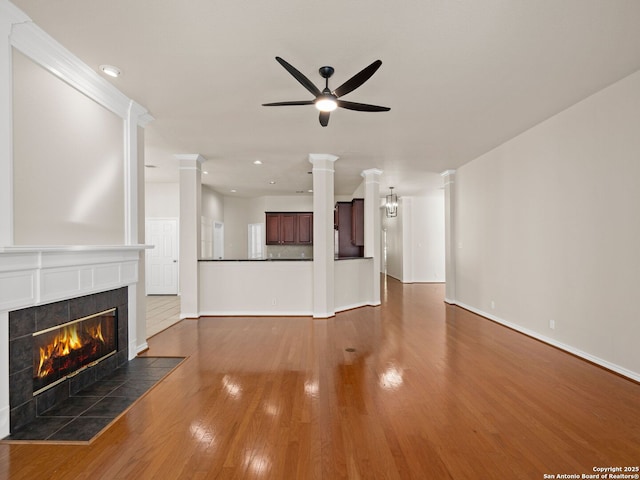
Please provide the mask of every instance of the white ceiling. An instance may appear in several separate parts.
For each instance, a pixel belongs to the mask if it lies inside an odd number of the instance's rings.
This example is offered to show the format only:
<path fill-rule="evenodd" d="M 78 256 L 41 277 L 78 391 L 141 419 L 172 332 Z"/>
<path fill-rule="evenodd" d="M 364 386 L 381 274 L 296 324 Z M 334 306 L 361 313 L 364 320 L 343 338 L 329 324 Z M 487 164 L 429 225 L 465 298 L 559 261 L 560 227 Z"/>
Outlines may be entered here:
<path fill-rule="evenodd" d="M 37 24 L 94 69 L 105 63 L 118 66 L 124 73 L 110 82 L 146 108 L 156 119 L 146 129 L 146 163 L 158 167 L 146 169 L 147 181 L 178 181 L 176 153 L 198 153 L 206 158 L 204 182 L 225 195 L 247 196 L 273 194 L 282 195 L 312 188 L 308 153 L 329 153 L 341 157 L 336 163 L 336 194 L 349 195 L 359 186 L 362 169 L 382 168 L 382 189 L 394 186 L 399 196 L 416 194 L 440 184 L 439 172 L 463 164 L 608 85 L 640 69 L 640 0 L 623 0 L 373 0 L 305 2 L 300 0 L 189 1 L 153 0 L 13 0 Z M 391 107 L 390 113 L 367 113 L 339 109 L 332 114 L 328 128 L 321 127 L 314 106 L 262 107 L 262 103 L 313 98 L 275 59 L 279 55 L 323 88 L 318 68 L 330 64 L 336 71 L 329 84 L 333 89 L 378 58 L 383 66 L 360 88 L 345 96 L 345 100 Z M 263 160 L 263 166 L 252 165 L 255 159 Z"/>

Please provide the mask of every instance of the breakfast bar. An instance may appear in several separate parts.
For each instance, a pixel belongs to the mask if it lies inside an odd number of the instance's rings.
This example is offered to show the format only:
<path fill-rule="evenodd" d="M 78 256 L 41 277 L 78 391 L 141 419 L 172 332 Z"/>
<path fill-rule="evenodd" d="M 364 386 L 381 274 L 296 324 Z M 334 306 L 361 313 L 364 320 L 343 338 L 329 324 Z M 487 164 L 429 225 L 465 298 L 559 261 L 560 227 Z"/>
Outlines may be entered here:
<path fill-rule="evenodd" d="M 309 258 L 291 259 L 225 260 L 199 260 L 200 315 L 207 316 L 309 316 L 313 314 L 313 260 Z M 373 260 L 369 258 L 347 258 L 334 260 L 334 294 L 336 311 L 344 310 L 372 304 L 371 292 Z"/>

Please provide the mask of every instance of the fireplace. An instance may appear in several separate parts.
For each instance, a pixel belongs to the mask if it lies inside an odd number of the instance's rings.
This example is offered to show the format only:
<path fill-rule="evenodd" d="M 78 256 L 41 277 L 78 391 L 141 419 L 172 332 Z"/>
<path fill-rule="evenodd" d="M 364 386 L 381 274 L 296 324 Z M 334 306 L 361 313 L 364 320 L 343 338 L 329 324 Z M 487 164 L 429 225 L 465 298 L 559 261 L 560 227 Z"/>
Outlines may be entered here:
<path fill-rule="evenodd" d="M 27 308 L 9 312 L 9 400 L 10 432 L 27 424 L 50 408 L 91 385 L 128 362 L 128 287 L 116 289 Z"/>
<path fill-rule="evenodd" d="M 33 333 L 33 396 L 38 395 L 68 378 L 73 377 L 83 370 L 116 353 L 117 349 L 117 327 L 116 308 L 111 309 L 68 322 L 62 325 L 50 328 Z"/>

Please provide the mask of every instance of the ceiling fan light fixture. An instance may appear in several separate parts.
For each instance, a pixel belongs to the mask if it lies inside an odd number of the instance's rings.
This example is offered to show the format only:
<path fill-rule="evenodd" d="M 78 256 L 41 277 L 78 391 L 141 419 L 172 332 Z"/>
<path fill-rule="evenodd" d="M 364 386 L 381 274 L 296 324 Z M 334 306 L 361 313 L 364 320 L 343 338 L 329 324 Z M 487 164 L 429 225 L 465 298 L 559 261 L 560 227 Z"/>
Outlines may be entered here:
<path fill-rule="evenodd" d="M 321 95 L 315 102 L 315 106 L 319 111 L 324 112 L 330 112 L 334 111 L 337 107 L 337 103 L 334 97 L 330 95 Z"/>

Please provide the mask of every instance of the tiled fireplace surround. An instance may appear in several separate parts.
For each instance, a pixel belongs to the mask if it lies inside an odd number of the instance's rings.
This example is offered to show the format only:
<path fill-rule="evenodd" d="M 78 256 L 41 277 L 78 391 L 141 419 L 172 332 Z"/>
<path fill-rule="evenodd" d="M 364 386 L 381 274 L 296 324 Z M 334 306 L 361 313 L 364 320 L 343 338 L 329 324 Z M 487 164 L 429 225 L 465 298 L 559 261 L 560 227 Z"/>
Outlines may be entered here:
<path fill-rule="evenodd" d="M 114 368 L 133 358 L 146 347 L 144 333 L 138 333 L 138 276 L 140 254 L 144 254 L 145 245 L 122 245 L 124 246 L 0 247 L 0 438 L 7 436 L 15 428 L 65 395 L 73 391 L 107 369 Z M 114 307 L 118 308 L 118 353 L 71 379 L 67 387 L 54 387 L 42 393 L 42 398 L 32 399 L 32 350 L 21 348 L 32 342 L 31 332 Z"/>
<path fill-rule="evenodd" d="M 128 295 L 127 286 L 118 289 L 10 312 L 9 317 L 9 368 L 10 424 L 11 432 L 25 425 L 50 408 L 97 381 L 128 361 Z M 118 346 L 117 353 L 88 368 L 34 397 L 33 392 L 33 364 L 34 332 L 53 327 L 115 307 L 118 330 Z"/>

